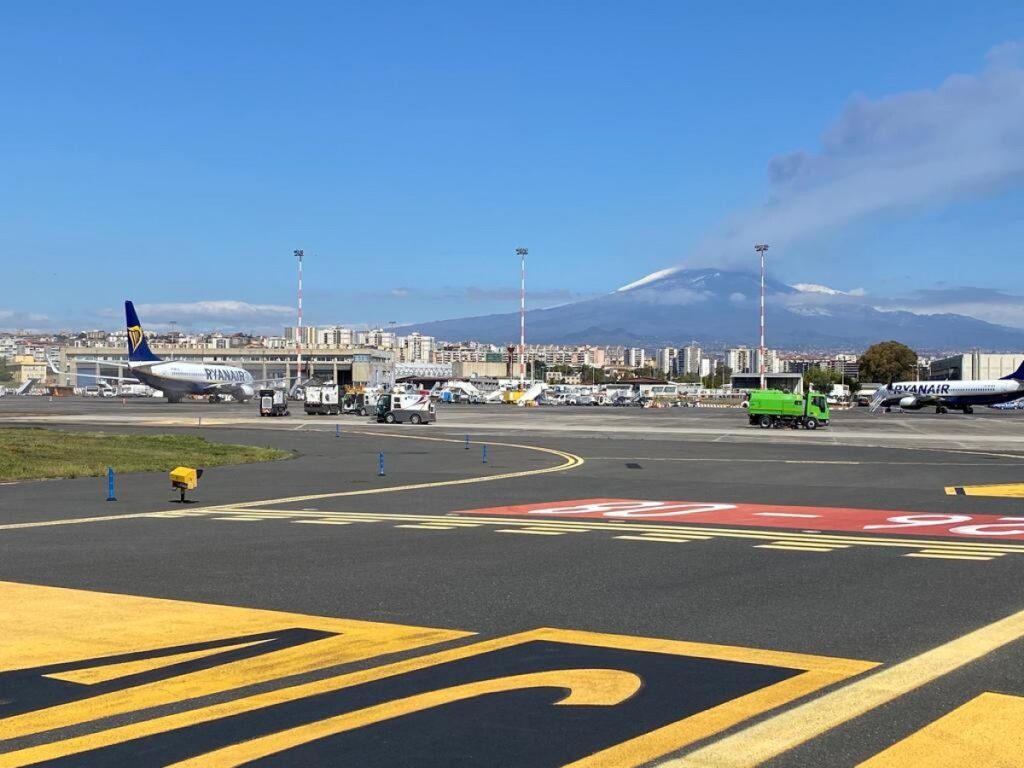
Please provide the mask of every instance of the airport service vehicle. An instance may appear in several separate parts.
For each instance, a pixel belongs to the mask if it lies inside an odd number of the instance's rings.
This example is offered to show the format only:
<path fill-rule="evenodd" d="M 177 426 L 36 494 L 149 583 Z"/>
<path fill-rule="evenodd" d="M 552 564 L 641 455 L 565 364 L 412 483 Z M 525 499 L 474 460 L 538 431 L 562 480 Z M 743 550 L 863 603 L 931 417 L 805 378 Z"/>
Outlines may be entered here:
<path fill-rule="evenodd" d="M 336 415 L 341 413 L 341 405 L 339 401 L 339 388 L 338 384 L 312 385 L 306 384 L 305 391 L 304 410 L 307 415 Z"/>
<path fill-rule="evenodd" d="M 371 411 L 375 412 L 380 393 L 374 390 L 349 395 L 344 398 L 342 412 L 346 414 L 356 414 L 360 416 L 368 416 Z"/>
<path fill-rule="evenodd" d="M 937 414 L 947 413 L 949 409 L 959 410 L 966 414 L 973 414 L 973 407 L 979 405 L 994 405 L 1013 401 L 1024 396 L 1024 362 L 1013 373 L 999 379 L 988 380 L 905 381 L 891 384 L 878 390 L 871 402 L 870 408 L 872 412 L 884 407 L 888 412 L 894 405 L 906 410 L 918 410 L 927 406 L 934 406 Z"/>
<path fill-rule="evenodd" d="M 269 389 L 259 390 L 260 417 L 289 416 L 287 394 L 284 390 L 278 389 L 274 390 Z"/>
<path fill-rule="evenodd" d="M 187 395 L 207 395 L 212 402 L 218 402 L 223 395 L 229 395 L 236 401 L 245 402 L 255 396 L 257 382 L 247 370 L 232 366 L 208 363 L 198 363 L 173 360 L 165 361 L 152 352 L 132 302 L 125 301 L 127 332 L 128 363 L 106 360 L 94 360 L 84 361 L 128 370 L 129 376 L 117 378 L 118 383 L 128 381 L 144 384 L 163 393 L 169 403 L 177 403 Z M 104 380 L 110 378 L 80 373 L 78 375 Z"/>
<path fill-rule="evenodd" d="M 824 394 L 813 392 L 803 395 L 769 389 L 752 391 L 748 403 L 747 411 L 750 424 L 759 426 L 764 429 L 776 427 L 802 427 L 812 430 L 828 424 L 830 417 L 827 400 Z"/>
<path fill-rule="evenodd" d="M 380 395 L 376 407 L 376 422 L 381 423 L 402 423 L 407 421 L 412 424 L 429 423 L 436 420 L 435 409 L 428 392 L 422 391 L 393 392 Z"/>

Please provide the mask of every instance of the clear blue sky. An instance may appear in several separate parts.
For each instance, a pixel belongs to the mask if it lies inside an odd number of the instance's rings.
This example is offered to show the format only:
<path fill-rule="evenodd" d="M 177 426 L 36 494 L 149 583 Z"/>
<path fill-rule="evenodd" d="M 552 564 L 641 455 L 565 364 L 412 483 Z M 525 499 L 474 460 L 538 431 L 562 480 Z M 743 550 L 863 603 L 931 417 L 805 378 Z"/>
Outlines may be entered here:
<path fill-rule="evenodd" d="M 530 247 L 530 284 L 539 305 L 607 291 L 686 258 L 725 221 L 770 199 L 769 162 L 790 152 L 820 153 L 822 138 L 856 93 L 874 101 L 911 91 L 935 89 L 956 72 L 978 77 L 994 45 L 1024 38 L 1024 6 L 1017 2 L 788 3 L 302 3 L 288 10 L 271 3 L 30 2 L 0 4 L 0 89 L 5 110 L 0 127 L 0 244 L 3 263 L 0 326 L 118 325 L 120 301 L 177 305 L 218 300 L 289 306 L 294 302 L 293 248 L 305 248 L 307 322 L 401 322 L 514 310 L 518 273 L 514 247 Z M 915 197 L 789 238 L 772 252 L 777 277 L 890 296 L 917 288 L 969 285 L 1024 292 L 1024 259 L 1013 255 L 1024 239 L 1021 173 L 980 182 L 966 194 Z M 280 327 L 288 317 L 245 310 L 233 315 L 182 306 L 154 310 L 154 323 L 175 319 L 211 327 Z"/>

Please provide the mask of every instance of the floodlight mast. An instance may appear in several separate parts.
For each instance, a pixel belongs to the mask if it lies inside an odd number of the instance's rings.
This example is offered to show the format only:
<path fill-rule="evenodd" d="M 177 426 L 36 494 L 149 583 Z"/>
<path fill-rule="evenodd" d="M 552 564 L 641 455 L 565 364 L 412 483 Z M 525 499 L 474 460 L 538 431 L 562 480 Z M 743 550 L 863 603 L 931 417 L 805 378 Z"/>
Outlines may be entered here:
<path fill-rule="evenodd" d="M 528 252 L 528 248 L 516 248 L 516 253 L 521 259 L 520 329 L 519 356 L 519 377 L 521 386 L 525 385 L 525 355 L 526 351 L 525 346 L 525 300 L 526 270 L 525 265 Z"/>
<path fill-rule="evenodd" d="M 298 290 L 297 294 L 298 304 L 298 314 L 297 319 L 298 323 L 296 335 L 297 362 L 296 379 L 297 383 L 301 381 L 302 371 L 302 344 L 303 326 L 302 295 L 303 291 L 302 287 L 304 251 L 301 249 L 295 249 L 292 254 L 298 259 Z"/>
<path fill-rule="evenodd" d="M 765 358 L 766 354 L 765 339 L 765 254 L 769 247 L 767 244 L 757 244 L 753 247 L 760 257 L 760 327 L 759 360 L 760 388 L 762 390 L 766 389 L 766 373 Z"/>

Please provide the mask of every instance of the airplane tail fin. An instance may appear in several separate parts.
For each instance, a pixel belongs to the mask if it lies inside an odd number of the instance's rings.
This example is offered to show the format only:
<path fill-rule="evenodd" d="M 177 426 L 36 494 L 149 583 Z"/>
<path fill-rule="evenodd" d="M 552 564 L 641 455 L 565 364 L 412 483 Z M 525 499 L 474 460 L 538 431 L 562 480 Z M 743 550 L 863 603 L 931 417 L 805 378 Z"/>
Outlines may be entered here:
<path fill-rule="evenodd" d="M 156 362 L 160 360 L 150 349 L 144 332 L 133 304 L 131 301 L 125 301 L 125 308 L 127 332 L 128 358 L 130 362 Z"/>
<path fill-rule="evenodd" d="M 1013 380 L 1024 381 L 1024 362 L 1022 362 L 1014 372 L 1008 375 L 1000 378 L 1004 380 Z"/>

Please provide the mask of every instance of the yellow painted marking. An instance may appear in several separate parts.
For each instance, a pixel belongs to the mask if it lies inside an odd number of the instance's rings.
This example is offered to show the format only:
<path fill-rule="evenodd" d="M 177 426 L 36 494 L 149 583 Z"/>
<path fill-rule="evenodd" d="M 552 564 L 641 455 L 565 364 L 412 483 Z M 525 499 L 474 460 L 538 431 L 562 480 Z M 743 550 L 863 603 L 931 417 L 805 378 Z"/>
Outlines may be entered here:
<path fill-rule="evenodd" d="M 691 541 L 691 539 L 679 537 L 662 537 L 646 535 L 638 536 L 621 535 L 614 538 L 621 540 L 640 541 L 647 541 L 673 543 L 685 543 Z"/>
<path fill-rule="evenodd" d="M 949 768 L 974 768 L 978 766 L 1019 766 L 1024 752 L 1024 698 L 1003 694 L 987 692 L 982 694 L 870 759 L 860 764 L 860 768 L 932 768 L 937 765 Z"/>
<path fill-rule="evenodd" d="M 828 552 L 835 551 L 829 547 L 802 546 L 783 544 L 762 544 L 760 545 L 755 545 L 755 548 L 763 548 L 777 550 L 815 552 Z"/>
<path fill-rule="evenodd" d="M 537 469 L 451 480 L 429 482 L 397 486 L 279 498 L 247 503 L 247 507 L 262 506 L 271 504 L 292 503 L 328 498 L 368 495 L 441 487 L 471 484 L 531 476 L 574 469 L 584 464 L 584 459 L 577 455 L 554 449 L 521 444 L 488 442 L 491 448 L 504 447 L 543 453 L 563 459 L 563 463 L 554 466 Z M 348 434 L 356 434 L 378 438 L 391 438 L 462 444 L 462 440 L 457 439 L 394 434 L 383 432 L 365 432 L 353 431 Z"/>
<path fill-rule="evenodd" d="M 131 513 L 129 514 L 65 519 L 57 520 L 2 524 L 0 530 L 8 530 L 65 525 L 83 524 L 108 521 L 150 517 L 155 513 Z"/>
<path fill-rule="evenodd" d="M 105 665 L 95 666 L 45 675 L 49 678 L 88 685 L 100 683 L 185 662 L 199 659 L 229 651 L 266 643 L 267 639 L 249 642 L 215 647 L 208 649 Z"/>
<path fill-rule="evenodd" d="M 541 530 L 534 530 L 523 528 L 518 529 L 498 529 L 494 532 L 504 533 L 549 536 L 559 536 L 566 532 L 561 531 Z"/>
<path fill-rule="evenodd" d="M 0 632 L 0 672 L 81 661 L 99 667 L 104 657 L 164 649 L 187 644 L 224 640 L 246 635 L 301 628 L 334 632 L 333 636 L 161 680 L 0 719 L 0 731 L 4 738 L 16 738 L 281 678 L 467 636 L 472 633 L 458 631 L 311 616 L 281 612 L 0 582 L 0 601 L 5 626 L 17 627 L 17 632 Z M 18 764 L 17 760 L 0 757 L 0 765 Z"/>
<path fill-rule="evenodd" d="M 980 553 L 972 550 L 962 550 L 950 548 L 930 548 L 921 550 L 920 554 L 949 555 L 949 554 L 962 555 L 976 555 Z M 983 554 L 991 558 L 1002 557 L 1005 553 L 987 551 Z"/>
<path fill-rule="evenodd" d="M 554 449 L 511 443 L 488 443 L 493 447 L 505 447 L 543 453 L 561 458 L 563 463 L 550 467 L 474 477 L 376 488 L 270 499 L 245 503 L 245 508 L 260 507 L 272 504 L 301 502 L 327 498 L 370 495 L 471 484 L 526 477 L 574 469 L 585 464 L 584 459 L 577 455 Z M 154 516 L 154 512 L 41 521 L 0 525 L 0 530 L 82 524 Z M 381 433 L 349 432 L 349 434 L 369 435 L 378 438 L 394 438 L 410 440 L 421 440 L 462 444 L 461 440 L 456 439 Z M 193 511 L 213 512 L 234 511 L 238 505 L 226 504 Z"/>
<path fill-rule="evenodd" d="M 402 524 L 394 526 L 396 528 L 414 529 L 423 530 L 453 530 L 455 526 L 448 526 L 437 524 Z"/>
<path fill-rule="evenodd" d="M 0 756 L 0 768 L 10 768 L 79 753 L 183 727 L 191 726 L 401 674 L 537 640 L 725 660 L 805 670 L 803 673 L 627 741 L 571 764 L 575 768 L 641 764 L 805 695 L 877 666 L 871 662 L 747 648 L 554 629 L 539 629 L 346 674 L 130 724 L 53 743 L 30 747 Z"/>
<path fill-rule="evenodd" d="M 569 669 L 525 674 L 469 683 L 446 689 L 419 694 L 336 716 L 314 723 L 296 727 L 217 750 L 202 756 L 172 764 L 169 768 L 232 768 L 323 738 L 428 709 L 480 696 L 509 691 L 551 687 L 568 689 L 568 695 L 553 703 L 557 706 L 614 706 L 632 697 L 642 686 L 642 680 L 633 673 L 610 669 Z"/>
<path fill-rule="evenodd" d="M 970 548 L 976 550 L 1024 553 L 1024 544 L 992 543 L 949 538 L 940 540 L 905 537 L 881 537 L 866 535 L 850 535 L 826 533 L 788 532 L 773 530 L 734 528 L 670 524 L 653 524 L 637 522 L 617 523 L 606 520 L 591 519 L 584 523 L 579 521 L 545 518 L 545 526 L 584 526 L 591 530 L 608 530 L 690 536 L 694 534 L 713 537 L 766 539 L 771 541 L 791 538 L 796 540 L 835 543 L 919 549 L 923 546 Z M 505 517 L 479 517 L 480 522 L 508 525 L 535 525 L 535 520 L 523 521 Z"/>
<path fill-rule="evenodd" d="M 617 537 L 626 540 L 657 540 L 678 538 L 683 541 L 722 538 L 735 538 L 767 541 L 774 546 L 754 545 L 760 548 L 778 549 L 791 546 L 809 551 L 816 547 L 823 551 L 862 546 L 910 549 L 921 551 L 923 546 L 938 552 L 977 556 L 977 559 L 988 559 L 1005 554 L 1024 554 L 1024 545 L 951 539 L 942 540 L 906 538 L 891 538 L 823 533 L 787 532 L 753 529 L 729 529 L 659 524 L 647 524 L 638 522 L 618 523 L 608 520 L 580 520 L 544 518 L 542 522 L 536 518 L 520 519 L 497 517 L 473 518 L 472 526 L 503 525 L 501 532 L 511 532 L 510 526 L 555 532 L 612 531 L 628 533 Z M 373 521 L 398 520 L 415 522 L 419 524 L 470 525 L 451 515 L 407 515 L 387 513 L 374 516 Z M 365 522 L 369 513 L 325 512 L 319 514 Z M 277 514 L 295 516 L 301 513 L 285 510 L 273 511 Z M 245 514 L 245 508 L 239 507 L 237 513 Z"/>
<path fill-rule="evenodd" d="M 265 519 L 261 517 L 245 516 L 237 515 L 239 516 L 225 517 L 213 517 L 212 520 L 221 521 L 245 522 L 261 521 Z"/>
<path fill-rule="evenodd" d="M 760 722 L 680 758 L 661 763 L 662 768 L 752 768 L 788 751 L 807 741 L 979 659 L 1024 636 L 1024 611 L 1020 611 L 893 666 L 883 669 L 834 691 Z"/>
<path fill-rule="evenodd" d="M 307 520 L 303 519 L 301 520 L 291 520 L 292 523 L 307 524 L 337 525 L 351 525 L 352 521 L 334 520 Z"/>
<path fill-rule="evenodd" d="M 985 555 L 947 554 L 907 553 L 904 557 L 912 558 L 933 559 L 956 560 L 979 561 L 990 561 L 994 557 Z"/>
<path fill-rule="evenodd" d="M 991 497 L 1019 498 L 1024 497 L 1024 483 L 1010 483 L 1006 484 L 994 484 L 945 487 L 945 494 L 950 495 L 957 495 Z"/>

